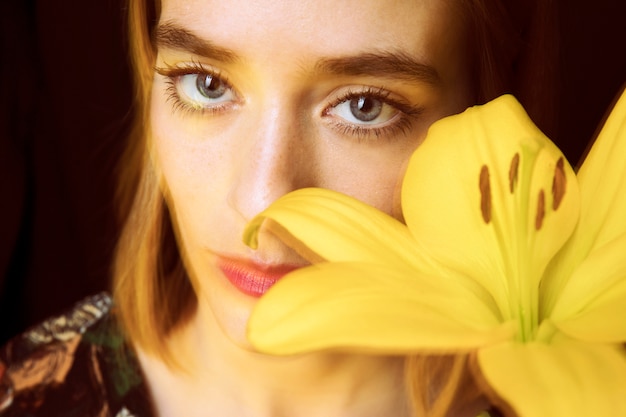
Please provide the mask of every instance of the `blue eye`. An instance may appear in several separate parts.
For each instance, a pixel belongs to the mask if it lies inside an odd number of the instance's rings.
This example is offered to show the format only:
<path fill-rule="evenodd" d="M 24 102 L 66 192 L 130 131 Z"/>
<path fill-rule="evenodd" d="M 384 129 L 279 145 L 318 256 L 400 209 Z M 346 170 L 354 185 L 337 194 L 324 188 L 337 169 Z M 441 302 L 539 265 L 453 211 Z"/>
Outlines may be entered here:
<path fill-rule="evenodd" d="M 400 111 L 391 105 L 386 103 L 383 99 L 369 94 L 362 94 L 345 97 L 341 99 L 338 103 L 333 105 L 326 113 L 340 118 L 350 123 L 361 125 L 368 125 L 383 124 L 393 119 Z"/>
<path fill-rule="evenodd" d="M 227 91 L 228 87 L 221 79 L 210 74 L 198 74 L 193 76 L 197 77 L 196 78 L 196 87 L 198 91 L 203 96 L 210 99 L 217 99 L 223 96 Z"/>
<path fill-rule="evenodd" d="M 216 71 L 205 67 L 199 63 L 193 62 L 176 66 L 167 65 L 161 68 L 155 68 L 155 72 L 164 77 L 167 85 L 166 93 L 173 106 L 174 110 L 183 110 L 201 113 L 208 112 L 215 113 L 226 109 L 231 104 L 235 104 L 240 100 L 237 93 L 227 80 Z"/>
<path fill-rule="evenodd" d="M 184 104 L 196 109 L 209 108 L 218 105 L 236 100 L 236 96 L 233 90 L 225 81 L 215 74 L 203 73 L 199 74 L 187 74 L 175 77 L 173 81 L 179 100 Z"/>
<path fill-rule="evenodd" d="M 411 131 L 413 124 L 422 114 L 423 108 L 394 95 L 387 89 L 368 86 L 361 86 L 347 89 L 343 94 L 339 94 L 324 110 L 322 115 L 327 118 L 331 126 L 345 136 L 355 137 L 359 140 L 373 138 L 380 139 L 397 137 L 401 134 L 407 134 Z"/>
<path fill-rule="evenodd" d="M 379 99 L 363 96 L 350 100 L 350 111 L 353 116 L 357 119 L 365 122 L 369 122 L 375 119 L 382 113 L 384 104 Z"/>

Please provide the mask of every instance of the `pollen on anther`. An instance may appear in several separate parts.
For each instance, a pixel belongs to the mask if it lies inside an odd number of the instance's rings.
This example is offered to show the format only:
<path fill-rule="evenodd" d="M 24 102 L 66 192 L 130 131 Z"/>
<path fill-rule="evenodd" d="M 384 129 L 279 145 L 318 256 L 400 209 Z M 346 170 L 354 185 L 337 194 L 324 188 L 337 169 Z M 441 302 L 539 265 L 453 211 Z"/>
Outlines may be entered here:
<path fill-rule="evenodd" d="M 484 164 L 481 168 L 479 179 L 479 186 L 481 197 L 480 207 L 483 220 L 488 224 L 491 219 L 491 194 L 489 174 L 489 168 Z"/>
<path fill-rule="evenodd" d="M 552 187 L 553 203 L 553 210 L 557 210 L 561 203 L 565 194 L 566 190 L 566 176 L 564 168 L 564 160 L 562 156 L 557 162 L 554 175 Z"/>
<path fill-rule="evenodd" d="M 511 162 L 511 163 L 509 171 L 509 179 L 510 193 L 514 193 L 515 185 L 517 184 L 519 165 L 520 158 L 519 153 L 516 153 Z"/>
<path fill-rule="evenodd" d="M 540 230 L 543 224 L 543 222 L 545 215 L 545 196 L 543 188 L 539 193 L 538 195 L 537 210 L 535 220 L 535 228 L 536 230 Z"/>

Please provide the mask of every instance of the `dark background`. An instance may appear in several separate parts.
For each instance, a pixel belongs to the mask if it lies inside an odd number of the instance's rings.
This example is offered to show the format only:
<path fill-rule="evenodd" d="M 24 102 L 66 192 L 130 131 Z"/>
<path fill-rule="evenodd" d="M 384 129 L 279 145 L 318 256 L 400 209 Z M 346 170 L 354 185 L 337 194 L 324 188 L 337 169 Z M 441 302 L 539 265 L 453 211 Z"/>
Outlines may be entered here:
<path fill-rule="evenodd" d="M 126 48 L 123 0 L 0 0 L 0 54 L 0 271 L 0 343 L 25 327 L 70 306 L 85 296 L 108 287 L 111 256 L 118 228 L 113 197 L 118 158 L 123 148 L 131 118 L 130 107 L 132 92 Z"/>
<path fill-rule="evenodd" d="M 80 1 L 76 0 L 2 0 L 0 8 L 0 343 L 26 327 L 68 307 L 84 296 L 108 288 L 112 252 L 119 227 L 116 220 L 114 199 L 115 177 L 131 118 L 131 87 L 126 48 L 123 0 Z M 560 105 L 558 130 L 553 138 L 571 162 L 576 163 L 626 78 L 626 3 L 622 0 L 598 0 L 594 1 L 560 0 L 560 78 L 557 83 Z"/>

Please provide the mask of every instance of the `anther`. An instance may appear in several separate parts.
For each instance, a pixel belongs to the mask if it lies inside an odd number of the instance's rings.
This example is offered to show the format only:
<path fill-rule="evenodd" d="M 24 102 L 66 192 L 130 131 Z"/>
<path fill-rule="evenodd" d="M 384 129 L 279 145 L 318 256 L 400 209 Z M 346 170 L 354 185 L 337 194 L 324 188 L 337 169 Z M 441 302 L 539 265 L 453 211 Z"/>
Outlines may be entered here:
<path fill-rule="evenodd" d="M 516 153 L 513 158 L 511 162 L 509 173 L 509 177 L 510 193 L 514 192 L 515 185 L 517 184 L 519 165 L 520 158 L 519 153 Z"/>
<path fill-rule="evenodd" d="M 553 210 L 557 210 L 561 203 L 565 194 L 566 190 L 566 176 L 564 168 L 564 161 L 562 156 L 556 164 L 552 187 L 553 203 Z"/>
<path fill-rule="evenodd" d="M 481 195 L 481 209 L 482 217 L 486 224 L 490 223 L 491 217 L 491 195 L 489 173 L 488 167 L 485 165 L 483 165 L 480 172 L 479 183 L 479 187 Z"/>

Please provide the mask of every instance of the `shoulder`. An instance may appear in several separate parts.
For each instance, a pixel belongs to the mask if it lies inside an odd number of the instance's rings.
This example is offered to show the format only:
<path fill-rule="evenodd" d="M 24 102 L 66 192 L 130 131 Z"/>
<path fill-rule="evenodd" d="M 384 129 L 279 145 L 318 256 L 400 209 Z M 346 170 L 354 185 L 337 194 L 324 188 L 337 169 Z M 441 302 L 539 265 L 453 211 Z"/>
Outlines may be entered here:
<path fill-rule="evenodd" d="M 115 319 L 113 302 L 108 294 L 103 293 L 86 298 L 65 313 L 47 320 L 13 339 L 0 349 L 0 416 L 51 416 L 68 415 L 95 416 L 149 416 L 149 403 L 140 370 L 134 354 L 125 341 Z"/>

